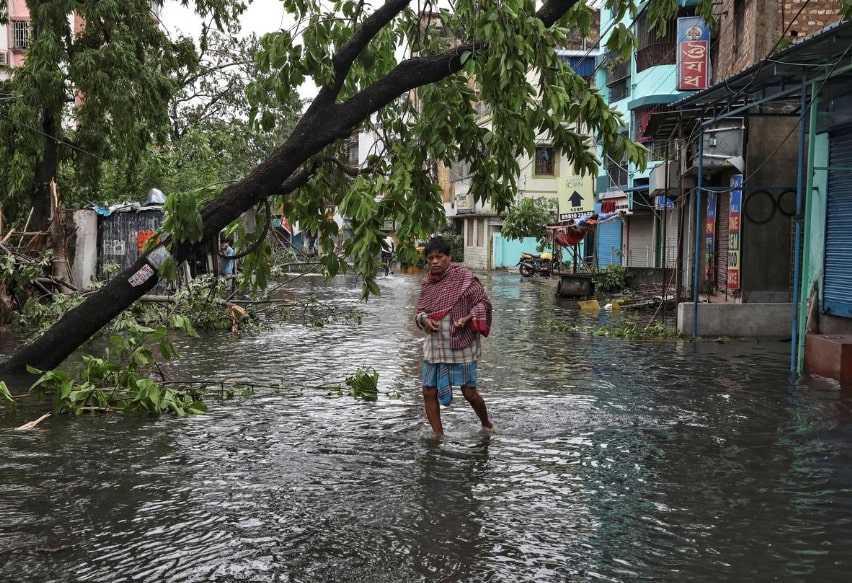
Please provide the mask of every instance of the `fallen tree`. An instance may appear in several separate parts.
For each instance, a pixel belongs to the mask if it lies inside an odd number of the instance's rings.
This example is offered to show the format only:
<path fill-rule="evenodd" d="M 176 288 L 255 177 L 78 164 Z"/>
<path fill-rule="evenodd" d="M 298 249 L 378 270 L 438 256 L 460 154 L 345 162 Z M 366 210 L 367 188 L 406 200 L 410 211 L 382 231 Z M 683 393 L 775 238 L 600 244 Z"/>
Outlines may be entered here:
<path fill-rule="evenodd" d="M 573 29 L 587 35 L 592 9 L 576 0 L 548 0 L 536 10 L 533 1 L 517 0 L 492 3 L 457 1 L 454 12 L 430 9 L 412 12 L 410 0 L 388 0 L 370 14 L 362 2 L 335 1 L 336 15 L 321 13 L 322 2 L 298 1 L 287 4 L 298 22 L 308 22 L 299 42 L 286 30 L 263 38 L 262 66 L 280 70 L 280 86 L 251 88 L 256 116 L 263 123 L 273 122 L 263 116 L 264 100 L 293 90 L 309 75 L 318 84 L 318 93 L 286 140 L 242 180 L 228 186 L 200 210 L 201 232 L 191 239 L 210 241 L 242 214 L 273 196 L 287 197 L 290 214 L 326 242 L 337 232 L 334 224 L 324 220 L 326 204 L 332 203 L 353 220 L 354 238 L 345 249 L 366 282 L 365 294 L 378 289 L 372 284 L 382 237 L 378 236 L 385 218 L 397 219 L 397 233 L 404 241 L 435 229 L 443 212 L 440 194 L 429 173 L 434 164 L 464 160 L 471 165 L 471 195 L 502 210 L 514 201 L 519 156 L 533 152 L 538 137 L 546 134 L 555 149 L 566 153 L 578 173 L 595 173 L 598 163 L 591 135 L 614 158 L 644 164 L 644 150 L 620 134 L 621 117 L 607 106 L 600 93 L 562 63 L 554 53 Z M 144 256 L 77 307 L 66 314 L 48 331 L 0 365 L 0 374 L 18 374 L 29 365 L 46 371 L 57 366 L 89 338 L 158 283 L 165 260 L 182 258 L 178 238 L 171 238 Z M 369 122 L 388 137 L 384 154 L 371 159 L 375 173 L 354 178 L 326 160 L 339 158 L 342 142 Z M 654 0 L 651 8 L 660 19 L 670 19 L 678 7 L 672 0 Z M 332 275 L 343 267 L 328 245 L 320 260 Z M 612 47 L 630 50 L 630 36 L 621 24 Z M 491 123 L 483 126 L 476 115 L 475 104 L 488 103 Z M 622 16 L 635 6 L 632 1 L 617 1 Z M 398 58 L 399 45 L 409 46 L 412 54 Z"/>

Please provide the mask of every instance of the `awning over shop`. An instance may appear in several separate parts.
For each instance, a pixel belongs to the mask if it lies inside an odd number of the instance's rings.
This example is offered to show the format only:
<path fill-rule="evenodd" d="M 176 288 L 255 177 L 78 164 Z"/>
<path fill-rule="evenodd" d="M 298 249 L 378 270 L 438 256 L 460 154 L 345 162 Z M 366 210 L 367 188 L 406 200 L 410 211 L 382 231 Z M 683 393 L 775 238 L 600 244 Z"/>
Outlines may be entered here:
<path fill-rule="evenodd" d="M 706 122 L 732 115 L 741 115 L 747 110 L 751 114 L 799 116 L 802 89 L 814 83 L 818 84 L 830 76 L 836 82 L 846 77 L 852 83 L 852 20 L 837 23 L 793 45 L 729 78 L 705 90 L 695 92 L 650 115 L 643 134 L 655 140 L 671 140 L 677 137 L 695 135 L 695 127 L 702 118 Z"/>
<path fill-rule="evenodd" d="M 593 213 L 580 218 L 546 226 L 552 237 L 555 243 L 563 247 L 567 247 L 576 245 L 585 237 L 586 233 L 595 230 L 598 224 L 619 218 L 626 213 L 622 211 L 607 213 Z"/>

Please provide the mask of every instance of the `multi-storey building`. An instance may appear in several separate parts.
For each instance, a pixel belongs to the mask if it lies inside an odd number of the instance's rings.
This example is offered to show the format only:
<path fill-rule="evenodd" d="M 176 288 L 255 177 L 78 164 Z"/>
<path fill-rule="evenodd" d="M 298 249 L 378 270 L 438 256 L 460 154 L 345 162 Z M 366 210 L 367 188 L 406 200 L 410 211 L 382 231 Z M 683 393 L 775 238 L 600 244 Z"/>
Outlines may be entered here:
<path fill-rule="evenodd" d="M 0 79 L 8 79 L 12 74 L 14 68 L 22 65 L 31 41 L 33 32 L 30 13 L 25 0 L 1 0 L 6 2 L 9 19 L 8 24 L 0 24 Z M 79 15 L 72 13 L 69 17 L 69 23 L 73 32 L 77 33 L 83 29 L 84 21 Z M 153 1 L 151 7 L 152 18 L 159 21 L 160 7 Z"/>
<path fill-rule="evenodd" d="M 827 376 L 845 366 L 852 370 L 852 361 L 844 364 L 840 342 L 820 343 L 820 334 L 848 334 L 852 329 L 852 290 L 848 275 L 852 267 L 848 217 L 852 212 L 849 172 L 852 148 L 850 136 L 849 55 L 852 44 L 852 23 L 838 21 L 842 2 L 814 1 L 787 2 L 727 0 L 716 6 L 719 28 L 711 31 L 707 85 L 651 115 L 644 132 L 666 151 L 672 180 L 694 179 L 695 187 L 678 190 L 686 233 L 680 242 L 681 269 L 692 301 L 678 306 L 678 327 L 692 335 L 779 336 L 792 339 L 792 369 L 803 370 L 806 334 L 808 347 L 823 357 Z"/>
<path fill-rule="evenodd" d="M 602 164 L 597 183 L 598 206 L 602 211 L 622 210 L 628 213 L 621 219 L 599 226 L 596 259 L 599 267 L 613 263 L 638 268 L 675 267 L 677 259 L 677 243 L 681 232 L 678 209 L 679 201 L 673 192 L 677 184 L 673 179 L 659 188 L 649 189 L 652 170 L 667 159 L 666 143 L 655 140 L 646 130 L 654 112 L 665 110 L 666 106 L 688 94 L 678 88 L 677 65 L 677 20 L 668 21 L 664 35 L 660 36 L 657 29 L 652 29 L 646 4 L 635 17 L 627 21 L 638 39 L 637 49 L 626 60 L 615 54 L 603 54 L 598 72 L 598 84 L 604 88 L 609 103 L 622 114 L 626 123 L 624 131 L 627 137 L 646 146 L 650 151 L 648 167 L 643 171 L 624 160 L 614 159 L 605 151 L 599 152 Z M 606 43 L 616 24 L 611 11 L 604 9 L 601 18 L 601 42 Z M 681 0 L 677 18 L 693 17 L 695 13 L 695 0 Z"/>
<path fill-rule="evenodd" d="M 31 39 L 32 32 L 29 12 L 25 0 L 8 0 L 7 5 L 9 20 L 8 24 L 0 24 L 0 79 L 6 79 L 10 77 L 12 68 L 17 67 L 22 64 Z"/>
<path fill-rule="evenodd" d="M 470 179 L 469 166 L 461 160 L 448 169 L 446 176 L 439 176 L 444 182 L 446 214 L 464 237 L 465 264 L 476 269 L 492 269 L 515 266 L 521 251 L 536 252 L 536 239 L 531 237 L 520 241 L 504 239 L 501 234 L 503 219 L 489 203 L 474 201 L 469 194 Z M 545 198 L 553 201 L 555 213 L 554 221 L 594 213 L 594 178 L 580 175 L 565 153 L 555 149 L 548 135 L 539 135 L 533 156 L 518 159 L 520 174 L 517 178 L 516 203 L 525 198 Z M 570 33 L 566 45 L 557 50 L 558 57 L 592 85 L 599 49 L 597 36 L 599 13 L 595 12 L 591 33 L 585 37 L 575 30 Z M 477 119 L 480 126 L 491 129 L 491 110 L 480 102 L 477 106 Z M 577 252 L 581 255 L 588 255 L 594 240 L 590 238 L 579 245 Z M 575 129 L 580 133 L 586 133 L 579 124 Z"/>
<path fill-rule="evenodd" d="M 639 40 L 639 48 L 628 61 L 606 60 L 601 70 L 611 103 L 626 115 L 628 136 L 647 145 L 651 152 L 649 167 L 644 172 L 603 155 L 606 171 L 599 176 L 598 195 L 604 204 L 627 208 L 631 213 L 620 226 L 602 226 L 599 235 L 598 263 L 619 262 L 632 267 L 672 268 L 676 286 L 712 302 L 771 302 L 790 301 L 792 257 L 782 257 L 770 265 L 759 257 L 765 251 L 791 247 L 792 230 L 789 215 L 782 221 L 781 215 L 761 226 L 742 229 L 738 193 L 732 198 L 731 179 L 746 176 L 746 189 L 766 190 L 786 208 L 790 192 L 796 190 L 797 118 L 786 114 L 798 105 L 778 103 L 715 118 L 713 112 L 738 100 L 738 95 L 719 89 L 717 103 L 692 98 L 721 85 L 777 52 L 837 20 L 840 1 L 723 0 L 713 7 L 719 25 L 713 29 L 694 15 L 696 0 L 678 0 L 680 10 L 662 38 L 649 29 L 644 9 L 630 23 Z M 605 40 L 611 21 L 606 10 L 602 18 L 602 36 Z M 751 257 L 740 255 L 740 243 L 750 245 Z M 701 208 L 696 207 L 698 195 L 704 195 Z"/>

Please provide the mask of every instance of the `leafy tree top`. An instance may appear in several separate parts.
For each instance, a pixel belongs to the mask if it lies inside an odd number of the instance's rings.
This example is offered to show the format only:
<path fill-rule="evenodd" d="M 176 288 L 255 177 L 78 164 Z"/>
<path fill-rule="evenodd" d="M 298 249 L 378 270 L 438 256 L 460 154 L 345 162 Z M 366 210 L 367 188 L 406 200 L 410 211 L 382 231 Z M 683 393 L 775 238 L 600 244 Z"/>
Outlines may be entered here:
<path fill-rule="evenodd" d="M 511 208 L 504 219 L 501 232 L 506 239 L 520 239 L 526 237 L 534 237 L 542 244 L 545 239 L 545 225 L 555 222 L 555 213 L 556 203 L 554 199 L 543 197 L 536 198 L 525 198 Z"/>
<path fill-rule="evenodd" d="M 266 127 L 276 122 L 265 110 L 309 79 L 319 87 L 319 93 L 285 143 L 245 181 L 260 187 L 254 203 L 271 192 L 284 195 L 290 217 L 320 236 L 322 248 L 333 249 L 338 228 L 324 219 L 326 206 L 334 206 L 351 219 L 355 237 L 344 247 L 369 287 L 386 219 L 394 219 L 402 248 L 428 233 L 440 230 L 444 217 L 441 195 L 432 175 L 435 165 L 465 160 L 471 169 L 470 194 L 478 201 L 489 201 L 499 212 L 509 207 L 517 195 L 518 158 L 534 156 L 537 136 L 547 135 L 556 150 L 565 153 L 578 174 L 596 174 L 599 163 L 594 146 L 596 141 L 610 157 L 627 159 L 641 168 L 645 163 L 645 149 L 624 137 L 622 115 L 608 107 L 602 94 L 557 58 L 556 49 L 567 44 L 570 35 L 587 34 L 594 12 L 587 4 L 573 0 L 479 2 L 475 0 L 458 0 L 448 9 L 435 3 L 388 0 L 374 7 L 355 0 L 285 0 L 283 4 L 297 26 L 264 36 L 258 62 L 268 79 L 248 92 L 255 121 Z M 352 133 L 368 127 L 385 140 L 382 153 L 368 160 L 367 169 L 347 173 L 330 160 L 342 159 L 345 141 Z M 661 20 L 677 12 L 675 0 L 650 0 Z M 630 49 L 634 38 L 628 29 L 610 37 L 611 49 Z M 636 2 L 611 0 L 606 4 L 622 15 L 637 11 Z M 700 11 L 711 19 L 710 1 L 702 0 Z M 225 216 L 210 222 L 210 228 L 221 228 Z M 326 261 L 334 273 L 340 266 L 329 256 Z M 213 216 L 225 215 L 214 202 Z M 233 200 L 237 193 L 224 192 L 224 199 Z M 489 111 L 487 124 L 477 112 Z"/>

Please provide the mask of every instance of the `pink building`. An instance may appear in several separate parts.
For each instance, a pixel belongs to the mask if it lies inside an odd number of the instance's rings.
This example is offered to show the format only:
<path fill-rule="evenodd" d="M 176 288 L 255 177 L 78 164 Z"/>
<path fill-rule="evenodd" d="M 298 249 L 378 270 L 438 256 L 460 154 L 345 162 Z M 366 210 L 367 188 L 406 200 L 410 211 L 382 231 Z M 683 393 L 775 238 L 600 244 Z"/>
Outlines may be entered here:
<path fill-rule="evenodd" d="M 8 5 L 9 24 L 0 24 L 0 79 L 7 79 L 11 74 L 11 70 L 22 65 L 31 40 L 32 31 L 30 14 L 25 0 L 0 0 Z M 76 35 L 83 29 L 84 24 L 83 19 L 74 14 L 69 16 L 71 28 Z"/>
<path fill-rule="evenodd" d="M 7 4 L 9 16 L 9 24 L 0 26 L 0 65 L 11 67 L 20 66 L 23 62 L 26 51 L 30 41 L 31 29 L 29 12 L 25 0 L 8 0 Z M 0 70 L 0 78 L 8 78 L 9 70 Z"/>

